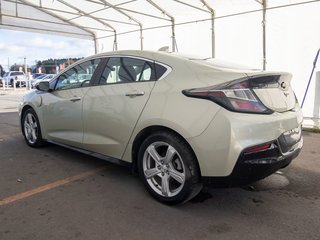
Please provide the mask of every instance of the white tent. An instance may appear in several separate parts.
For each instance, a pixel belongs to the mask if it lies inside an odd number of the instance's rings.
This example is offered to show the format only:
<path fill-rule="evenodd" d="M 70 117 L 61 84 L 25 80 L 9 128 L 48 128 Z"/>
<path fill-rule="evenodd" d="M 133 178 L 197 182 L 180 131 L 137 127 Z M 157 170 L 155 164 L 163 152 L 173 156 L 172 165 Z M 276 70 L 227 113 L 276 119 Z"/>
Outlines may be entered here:
<path fill-rule="evenodd" d="M 153 0 L 0 0 L 0 28 L 55 34 L 83 39 L 89 39 L 93 40 L 96 52 L 120 49 L 156 49 L 165 45 L 170 46 L 170 51 L 178 51 L 227 59 L 264 69 L 272 69 L 290 71 L 294 76 L 292 84 L 301 103 L 312 66 L 313 59 L 320 46 L 320 35 L 317 30 L 320 23 L 320 0 Z M 315 80 L 313 79 L 304 107 L 305 116 L 319 118 L 320 103 L 317 97 L 320 93 L 316 92 Z"/>

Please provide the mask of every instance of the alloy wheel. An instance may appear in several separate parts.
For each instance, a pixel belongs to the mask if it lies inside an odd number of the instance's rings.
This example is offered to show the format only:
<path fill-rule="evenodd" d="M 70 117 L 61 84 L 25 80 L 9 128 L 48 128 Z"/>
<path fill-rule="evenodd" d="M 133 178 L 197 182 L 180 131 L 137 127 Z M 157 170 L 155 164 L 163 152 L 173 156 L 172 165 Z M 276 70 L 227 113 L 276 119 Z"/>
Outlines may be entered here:
<path fill-rule="evenodd" d="M 164 197 L 171 197 L 175 196 L 180 193 L 185 183 L 186 179 L 186 174 L 184 165 L 183 160 L 176 149 L 172 146 L 165 142 L 154 142 L 148 146 L 144 153 L 143 160 L 143 172 L 146 180 L 149 186 L 158 194 Z"/>
<path fill-rule="evenodd" d="M 32 113 L 28 112 L 24 119 L 24 130 L 25 136 L 27 140 L 30 144 L 35 144 L 36 140 L 37 142 L 38 131 L 38 127 L 37 122 L 35 117 Z"/>

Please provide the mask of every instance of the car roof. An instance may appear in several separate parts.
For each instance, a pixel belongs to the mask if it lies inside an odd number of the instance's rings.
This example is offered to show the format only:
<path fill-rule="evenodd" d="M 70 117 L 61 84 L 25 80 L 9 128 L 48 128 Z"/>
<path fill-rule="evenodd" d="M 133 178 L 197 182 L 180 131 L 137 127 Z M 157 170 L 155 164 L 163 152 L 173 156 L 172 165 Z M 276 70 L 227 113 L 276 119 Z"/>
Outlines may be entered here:
<path fill-rule="evenodd" d="M 237 70 L 244 69 L 256 70 L 258 69 L 253 69 L 247 66 L 243 66 L 238 64 L 223 60 L 209 57 L 192 54 L 173 52 L 156 51 L 142 50 L 119 50 L 121 51 L 106 52 L 98 54 L 92 56 L 119 56 L 126 55 L 139 57 L 148 58 L 158 61 L 166 63 L 169 63 L 164 60 L 171 62 L 178 61 L 190 61 L 210 68 L 214 68 L 237 69 Z"/>
<path fill-rule="evenodd" d="M 240 72 L 245 71 L 259 71 L 261 70 L 251 68 L 246 66 L 241 66 L 237 64 L 231 63 L 227 61 L 222 61 L 218 59 L 207 57 L 199 56 L 191 54 L 178 53 L 174 52 L 155 51 L 145 50 L 120 50 L 118 51 L 104 52 L 87 57 L 80 60 L 65 69 L 66 70 L 74 66 L 79 63 L 84 62 L 88 60 L 97 58 L 101 57 L 120 56 L 129 56 L 153 60 L 160 63 L 174 67 L 174 66 L 184 64 L 186 61 L 196 68 L 209 69 Z"/>
<path fill-rule="evenodd" d="M 155 59 L 156 61 L 156 59 L 165 57 L 172 58 L 187 60 L 188 59 L 185 55 L 161 51 L 140 50 L 139 50 L 120 50 L 118 51 L 104 52 L 93 56 L 118 56 L 127 55 L 141 57 Z"/>

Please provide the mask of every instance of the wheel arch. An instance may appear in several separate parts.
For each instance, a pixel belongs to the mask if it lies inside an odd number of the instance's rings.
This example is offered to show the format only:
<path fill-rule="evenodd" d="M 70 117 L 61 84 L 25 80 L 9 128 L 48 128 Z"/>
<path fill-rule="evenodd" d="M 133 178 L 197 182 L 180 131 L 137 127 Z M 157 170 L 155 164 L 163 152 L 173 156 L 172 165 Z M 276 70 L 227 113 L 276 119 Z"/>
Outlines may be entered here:
<path fill-rule="evenodd" d="M 40 120 L 39 119 L 38 114 L 34 108 L 30 105 L 26 104 L 21 109 L 19 114 L 20 118 L 20 125 L 22 133 L 27 143 L 30 147 L 36 147 L 36 148 L 44 146 L 46 144 L 46 140 L 43 139 L 42 134 L 42 124 L 40 124 Z M 29 110 L 34 116 L 34 120 L 36 121 L 36 125 L 37 129 L 35 134 L 36 136 L 36 137 L 33 142 L 30 142 L 25 133 L 24 124 L 25 115 Z"/>
<path fill-rule="evenodd" d="M 168 127 L 159 125 L 152 125 L 154 126 L 149 126 L 141 130 L 136 136 L 133 142 L 132 147 L 131 155 L 132 161 L 132 172 L 137 173 L 138 152 L 139 152 L 140 147 L 145 139 L 153 133 L 158 132 L 164 132 L 162 131 L 170 132 L 180 137 L 187 144 L 191 151 L 192 152 L 197 164 L 200 176 L 201 176 L 201 171 L 198 159 L 192 147 L 186 139 L 180 134 L 176 131 Z"/>
<path fill-rule="evenodd" d="M 25 105 L 21 110 L 20 121 L 20 125 L 22 132 L 23 130 L 23 125 L 22 120 L 23 122 L 23 117 L 25 113 L 28 109 L 32 109 L 35 110 L 29 105 Z"/>
<path fill-rule="evenodd" d="M 23 130 L 23 122 L 22 124 L 23 117 L 25 113 L 28 109 L 32 109 L 36 114 L 39 122 L 40 122 L 40 129 L 42 134 L 46 133 L 45 132 L 43 128 L 43 123 L 41 119 L 39 117 L 39 113 L 40 112 L 36 111 L 36 108 L 28 104 L 24 106 L 23 106 L 20 113 L 21 114 L 20 117 L 20 124 L 22 132 Z M 44 137 L 43 135 L 42 137 Z"/>

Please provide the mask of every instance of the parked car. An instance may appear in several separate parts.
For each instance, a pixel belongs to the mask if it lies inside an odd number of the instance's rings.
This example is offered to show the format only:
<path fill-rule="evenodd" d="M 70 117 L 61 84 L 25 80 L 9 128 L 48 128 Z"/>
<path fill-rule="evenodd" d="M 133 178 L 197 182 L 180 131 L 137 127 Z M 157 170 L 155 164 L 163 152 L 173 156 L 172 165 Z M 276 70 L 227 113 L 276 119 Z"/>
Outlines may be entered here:
<path fill-rule="evenodd" d="M 31 87 L 34 88 L 38 82 L 46 80 L 46 81 L 51 79 L 56 75 L 54 74 L 43 74 L 36 78 L 31 80 Z"/>
<path fill-rule="evenodd" d="M 42 76 L 47 75 L 44 73 L 32 73 L 31 76 L 31 80 L 35 79 Z"/>
<path fill-rule="evenodd" d="M 222 63 L 215 59 L 191 57 L 171 53 L 144 51 L 118 51 L 96 55 L 83 59 L 64 70 L 50 81 L 42 81 L 37 86 L 37 90 L 25 95 L 19 109 L 22 133 L 28 145 L 32 147 L 39 147 L 48 142 L 78 150 L 113 162 L 130 166 L 138 172 L 148 191 L 158 200 L 167 204 L 175 204 L 185 202 L 198 194 L 203 185 L 212 186 L 237 186 L 247 184 L 265 177 L 288 165 L 299 153 L 303 144 L 301 133 L 302 113 L 290 84 L 291 75 L 283 72 L 269 72 L 246 69 Z"/>
<path fill-rule="evenodd" d="M 17 87 L 20 86 L 25 86 L 26 84 L 26 77 L 24 73 L 20 71 L 9 71 L 4 74 L 2 78 L 6 85 L 10 85 L 13 86 L 15 81 Z"/>

